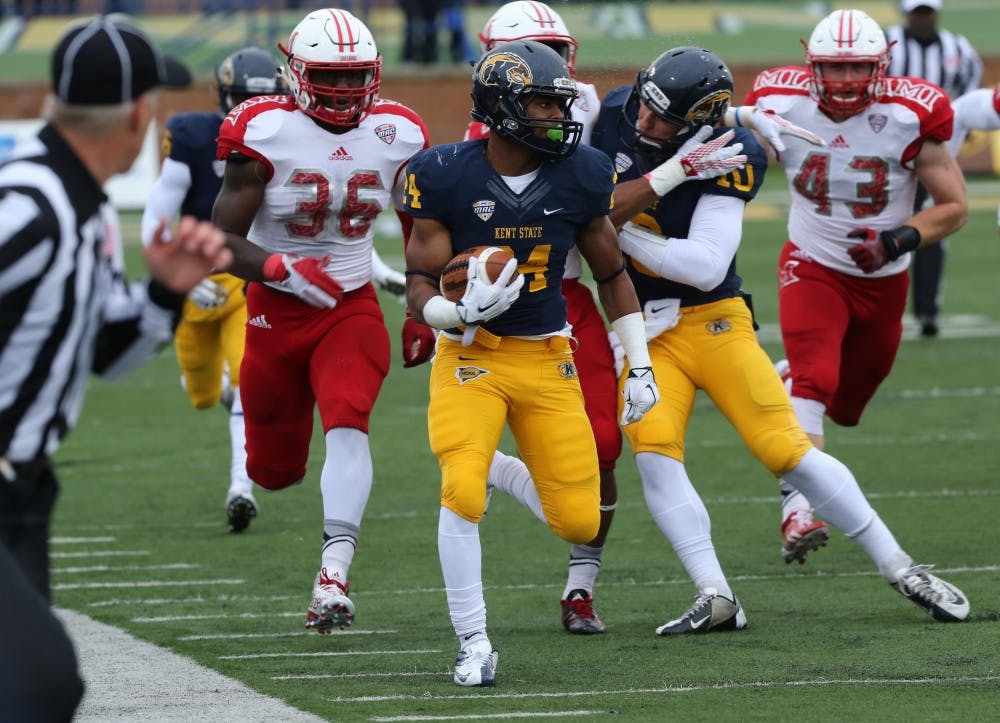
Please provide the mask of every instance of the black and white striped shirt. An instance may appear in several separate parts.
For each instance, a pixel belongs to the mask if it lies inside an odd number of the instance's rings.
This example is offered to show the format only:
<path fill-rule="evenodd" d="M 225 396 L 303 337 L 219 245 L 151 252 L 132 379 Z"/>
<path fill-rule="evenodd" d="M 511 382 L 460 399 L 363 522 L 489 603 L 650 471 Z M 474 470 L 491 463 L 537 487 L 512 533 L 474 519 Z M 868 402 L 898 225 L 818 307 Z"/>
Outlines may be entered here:
<path fill-rule="evenodd" d="M 941 87 L 952 100 L 979 87 L 982 79 L 983 67 L 981 59 L 965 37 L 940 28 L 934 39 L 926 43 L 922 43 L 910 35 L 904 27 L 897 25 L 887 29 L 886 33 L 891 59 L 887 71 L 889 75 L 917 77 L 931 82 Z"/>
<path fill-rule="evenodd" d="M 112 378 L 148 360 L 171 338 L 183 299 L 153 282 L 126 283 L 118 216 L 94 178 L 53 127 L 46 125 L 36 137 L 18 147 L 0 168 L 0 455 L 12 462 L 29 462 L 52 454 L 79 416 L 87 375 L 93 371 Z"/>

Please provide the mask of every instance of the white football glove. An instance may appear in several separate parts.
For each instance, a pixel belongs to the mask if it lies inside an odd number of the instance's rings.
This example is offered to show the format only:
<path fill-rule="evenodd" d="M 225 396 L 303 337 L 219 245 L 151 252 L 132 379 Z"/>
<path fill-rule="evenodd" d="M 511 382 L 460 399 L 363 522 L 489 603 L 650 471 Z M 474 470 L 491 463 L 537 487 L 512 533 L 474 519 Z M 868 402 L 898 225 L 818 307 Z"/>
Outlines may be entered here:
<path fill-rule="evenodd" d="M 705 125 L 682 145 L 673 157 L 645 175 L 657 196 L 663 196 L 686 181 L 712 179 L 744 167 L 747 161 L 747 155 L 739 155 L 743 147 L 741 142 L 726 146 L 736 133 L 731 130 L 709 141 L 705 142 L 713 133 L 713 128 Z"/>
<path fill-rule="evenodd" d="M 467 274 L 468 281 L 464 295 L 456 304 L 457 311 L 463 323 L 467 325 L 479 324 L 491 320 L 508 310 L 518 297 L 525 278 L 520 274 L 513 282 L 508 283 L 517 269 L 517 260 L 513 258 L 509 260 L 495 282 L 491 282 L 485 277 L 480 279 L 477 273 L 478 261 L 477 257 L 470 257 Z"/>
<path fill-rule="evenodd" d="M 229 293 L 223 286 L 207 278 L 197 284 L 188 294 L 188 299 L 192 301 L 197 307 L 207 310 L 218 308 L 226 303 Z"/>
<path fill-rule="evenodd" d="M 622 426 L 639 421 L 660 399 L 660 394 L 651 367 L 631 368 L 626 378 L 623 391 L 624 405 L 621 421 Z"/>
<path fill-rule="evenodd" d="M 779 152 L 785 151 L 786 147 L 782 135 L 803 140 L 813 145 L 820 146 L 825 145 L 825 141 L 817 135 L 788 121 L 773 111 L 754 107 L 748 123 L 744 123 L 745 126 L 756 131 Z"/>
<path fill-rule="evenodd" d="M 405 305 L 406 279 L 405 275 L 384 263 L 376 253 L 373 253 L 372 260 L 372 279 L 374 283 L 379 290 L 385 291 L 395 296 L 399 302 Z"/>

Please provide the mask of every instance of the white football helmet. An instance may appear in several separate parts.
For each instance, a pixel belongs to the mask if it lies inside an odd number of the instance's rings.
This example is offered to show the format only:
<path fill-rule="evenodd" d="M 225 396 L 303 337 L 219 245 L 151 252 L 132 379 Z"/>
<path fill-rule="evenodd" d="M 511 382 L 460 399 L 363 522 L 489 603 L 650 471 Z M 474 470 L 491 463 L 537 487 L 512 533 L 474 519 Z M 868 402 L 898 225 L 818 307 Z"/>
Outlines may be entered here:
<path fill-rule="evenodd" d="M 292 94 L 302 111 L 322 122 L 339 127 L 356 127 L 370 112 L 377 100 L 381 77 L 381 61 L 372 34 L 363 22 L 345 10 L 328 8 L 310 12 L 293 30 L 286 46 L 278 45 L 287 58 L 287 66 L 284 70 Z"/>
<path fill-rule="evenodd" d="M 853 116 L 868 107 L 882 92 L 889 56 L 886 38 L 879 24 L 860 9 L 835 10 L 820 21 L 813 31 L 806 47 L 806 60 L 810 73 L 810 92 L 821 108 L 835 114 Z M 833 80 L 823 77 L 824 63 L 849 63 L 870 64 L 870 71 L 865 77 L 857 79 Z"/>
<path fill-rule="evenodd" d="M 544 3 L 531 0 L 516 0 L 500 7 L 488 20 L 479 36 L 482 52 L 491 51 L 495 45 L 511 41 L 530 39 L 550 46 L 562 56 L 571 75 L 575 75 L 575 60 L 578 44 L 557 12 Z"/>

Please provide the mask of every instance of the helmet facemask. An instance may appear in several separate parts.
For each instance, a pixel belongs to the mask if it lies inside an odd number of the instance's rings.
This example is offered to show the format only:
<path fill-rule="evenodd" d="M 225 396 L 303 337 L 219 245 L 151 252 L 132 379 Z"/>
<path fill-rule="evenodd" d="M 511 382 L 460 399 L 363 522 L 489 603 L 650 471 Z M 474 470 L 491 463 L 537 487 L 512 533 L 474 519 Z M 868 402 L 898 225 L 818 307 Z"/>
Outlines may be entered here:
<path fill-rule="evenodd" d="M 851 116 L 860 113 L 873 103 L 882 91 L 888 58 L 884 62 L 878 58 L 843 60 L 809 58 L 809 79 L 811 96 L 823 110 L 835 115 Z M 867 65 L 870 70 L 864 77 L 838 80 L 825 77 L 825 67 L 832 64 Z"/>
<path fill-rule="evenodd" d="M 381 76 L 381 57 L 371 61 L 323 63 L 305 61 L 292 55 L 288 60 L 287 74 L 293 94 L 301 109 L 309 115 L 332 126 L 343 127 L 357 126 L 371 111 L 378 99 Z"/>

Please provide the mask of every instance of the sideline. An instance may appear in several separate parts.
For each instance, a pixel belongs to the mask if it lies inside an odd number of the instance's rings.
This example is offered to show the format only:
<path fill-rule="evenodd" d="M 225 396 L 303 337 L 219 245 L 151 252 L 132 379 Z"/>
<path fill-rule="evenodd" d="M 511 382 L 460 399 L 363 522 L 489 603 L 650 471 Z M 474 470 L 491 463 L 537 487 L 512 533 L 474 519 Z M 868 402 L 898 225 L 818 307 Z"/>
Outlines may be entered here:
<path fill-rule="evenodd" d="M 322 723 L 323 719 L 292 707 L 283 701 L 261 694 L 236 681 L 180 655 L 139 639 L 122 630 L 99 622 L 72 610 L 56 609 L 56 614 L 63 622 L 75 645 L 82 673 L 87 687 L 84 699 L 74 719 L 78 722 L 155 720 L 183 722 L 198 721 L 238 721 L 242 723 L 267 722 Z"/>

